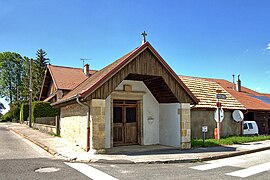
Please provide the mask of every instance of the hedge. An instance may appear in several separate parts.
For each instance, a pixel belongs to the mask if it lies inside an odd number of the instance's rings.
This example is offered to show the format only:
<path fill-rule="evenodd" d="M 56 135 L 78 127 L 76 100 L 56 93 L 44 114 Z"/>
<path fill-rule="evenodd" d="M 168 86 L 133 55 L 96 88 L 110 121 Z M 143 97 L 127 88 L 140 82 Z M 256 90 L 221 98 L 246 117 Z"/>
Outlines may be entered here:
<path fill-rule="evenodd" d="M 60 114 L 60 110 L 57 108 L 53 108 L 50 104 L 50 102 L 49 102 L 35 101 L 37 102 L 33 102 L 32 111 L 32 118 L 35 122 L 35 118 L 42 117 L 50 117 L 59 116 Z"/>

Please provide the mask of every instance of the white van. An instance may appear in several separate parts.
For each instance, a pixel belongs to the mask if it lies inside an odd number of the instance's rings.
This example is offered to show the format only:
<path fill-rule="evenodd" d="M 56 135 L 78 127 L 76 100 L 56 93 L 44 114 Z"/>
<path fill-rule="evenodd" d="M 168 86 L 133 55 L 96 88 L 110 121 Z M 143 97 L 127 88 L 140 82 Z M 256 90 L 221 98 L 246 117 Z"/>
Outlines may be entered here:
<path fill-rule="evenodd" d="M 246 135 L 257 135 L 259 134 L 258 129 L 257 123 L 254 121 L 244 121 L 243 128 L 243 134 Z"/>

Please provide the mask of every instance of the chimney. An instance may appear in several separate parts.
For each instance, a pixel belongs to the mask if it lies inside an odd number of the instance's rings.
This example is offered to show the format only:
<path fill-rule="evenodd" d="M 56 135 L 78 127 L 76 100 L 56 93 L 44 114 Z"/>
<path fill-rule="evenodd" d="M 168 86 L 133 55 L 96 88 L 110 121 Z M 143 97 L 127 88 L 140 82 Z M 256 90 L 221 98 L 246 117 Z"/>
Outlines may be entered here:
<path fill-rule="evenodd" d="M 238 74 L 237 85 L 236 86 L 236 90 L 239 92 L 241 92 L 241 85 L 240 74 Z"/>
<path fill-rule="evenodd" d="M 235 90 L 235 75 L 233 73 L 232 78 L 233 76 L 232 83 L 232 90 Z"/>
<path fill-rule="evenodd" d="M 89 76 L 89 64 L 85 64 L 84 67 L 83 71 L 86 76 Z"/>

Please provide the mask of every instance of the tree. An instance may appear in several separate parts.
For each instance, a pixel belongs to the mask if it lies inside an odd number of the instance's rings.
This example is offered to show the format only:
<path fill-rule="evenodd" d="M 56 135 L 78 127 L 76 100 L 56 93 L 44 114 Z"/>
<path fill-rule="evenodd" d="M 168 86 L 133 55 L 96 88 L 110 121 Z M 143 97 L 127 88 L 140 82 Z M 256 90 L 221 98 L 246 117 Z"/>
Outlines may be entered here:
<path fill-rule="evenodd" d="M 29 58 L 25 56 L 23 61 L 23 66 L 22 64 L 23 70 L 22 79 L 23 83 L 21 92 L 21 96 L 23 101 L 29 101 L 29 88 L 30 74 L 29 76 L 30 68 L 30 60 Z"/>
<path fill-rule="evenodd" d="M 46 69 L 49 59 L 49 58 L 44 57 L 48 54 L 42 49 L 38 49 L 36 53 L 36 60 L 34 60 L 33 65 L 33 100 L 35 101 L 39 100 L 39 98 L 44 77 Z"/>
<path fill-rule="evenodd" d="M 23 60 L 20 54 L 13 52 L 2 52 L 4 53 L 0 53 L 0 97 L 5 97 L 5 98 L 8 102 L 12 104 L 14 102 L 20 100 L 20 92 L 22 85 L 22 74 L 23 70 L 22 65 Z"/>

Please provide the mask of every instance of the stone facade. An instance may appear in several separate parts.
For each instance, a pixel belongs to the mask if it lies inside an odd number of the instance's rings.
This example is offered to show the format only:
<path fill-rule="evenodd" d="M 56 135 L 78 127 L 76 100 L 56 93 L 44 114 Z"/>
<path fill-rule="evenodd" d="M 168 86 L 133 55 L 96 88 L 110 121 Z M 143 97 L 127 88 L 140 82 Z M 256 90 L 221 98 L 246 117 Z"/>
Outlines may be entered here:
<path fill-rule="evenodd" d="M 99 152 L 103 152 L 101 151 L 105 150 L 105 100 L 101 99 L 94 99 L 91 101 L 91 105 L 90 109 L 91 113 L 90 112 L 92 123 L 92 145 L 93 149 L 97 150 Z M 109 133 L 111 132 L 106 132 Z"/>
<path fill-rule="evenodd" d="M 214 110 L 192 109 L 194 110 L 191 110 L 191 120 L 192 134 L 192 138 L 202 138 L 202 132 L 201 130 L 202 126 L 208 126 L 208 131 L 206 134 L 206 138 L 213 138 L 214 136 L 214 130 L 216 127 L 216 122 L 214 119 L 214 114 L 215 110 Z M 224 110 L 224 118 L 221 124 L 221 137 L 224 137 L 232 135 L 240 135 L 241 132 L 241 128 L 240 123 L 233 121 L 232 116 L 232 111 Z"/>
<path fill-rule="evenodd" d="M 60 136 L 66 139 L 71 142 L 76 144 L 81 147 L 81 148 L 86 149 L 87 141 L 87 108 L 84 107 L 76 103 L 77 104 L 68 105 L 64 107 L 61 108 L 61 123 Z"/>
<path fill-rule="evenodd" d="M 180 119 L 181 139 L 181 149 L 190 149 L 191 147 L 191 130 L 190 113 L 190 104 L 188 103 L 183 103 L 181 104 L 180 105 Z"/>

